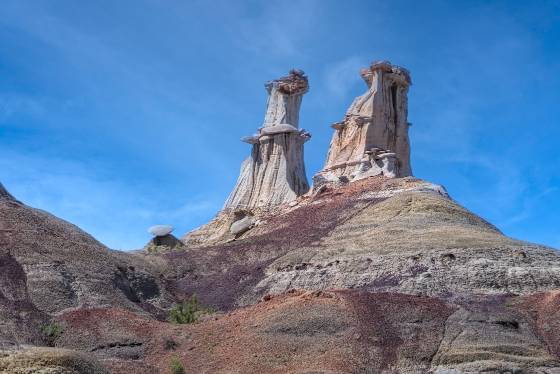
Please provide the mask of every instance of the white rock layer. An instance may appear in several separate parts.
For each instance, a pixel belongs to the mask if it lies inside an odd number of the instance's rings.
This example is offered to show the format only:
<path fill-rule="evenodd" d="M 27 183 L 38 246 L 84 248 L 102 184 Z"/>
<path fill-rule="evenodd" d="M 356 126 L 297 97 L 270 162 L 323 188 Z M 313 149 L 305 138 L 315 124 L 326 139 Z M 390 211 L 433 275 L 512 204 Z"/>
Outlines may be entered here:
<path fill-rule="evenodd" d="M 308 191 L 309 185 L 306 177 L 303 156 L 303 144 L 310 138 L 310 134 L 299 128 L 299 112 L 302 98 L 308 89 L 308 79 L 301 70 L 291 70 L 288 76 L 268 82 L 265 86 L 269 94 L 266 113 L 263 125 L 256 134 L 242 138 L 244 142 L 252 144 L 251 156 L 243 162 L 238 180 L 234 189 L 224 205 L 224 209 L 247 209 L 271 206 L 289 202 Z"/>
<path fill-rule="evenodd" d="M 385 61 L 373 63 L 368 69 L 362 69 L 361 75 L 368 86 L 368 91 L 354 100 L 347 112 L 343 120 L 332 125 L 335 130 L 330 146 L 325 167 L 316 177 L 317 181 L 324 180 L 335 180 L 344 176 L 350 180 L 376 175 L 384 175 L 391 178 L 398 177 L 411 176 L 412 172 L 410 164 L 410 148 L 408 135 L 407 108 L 407 92 L 411 82 L 409 73 L 406 69 L 393 65 Z"/>

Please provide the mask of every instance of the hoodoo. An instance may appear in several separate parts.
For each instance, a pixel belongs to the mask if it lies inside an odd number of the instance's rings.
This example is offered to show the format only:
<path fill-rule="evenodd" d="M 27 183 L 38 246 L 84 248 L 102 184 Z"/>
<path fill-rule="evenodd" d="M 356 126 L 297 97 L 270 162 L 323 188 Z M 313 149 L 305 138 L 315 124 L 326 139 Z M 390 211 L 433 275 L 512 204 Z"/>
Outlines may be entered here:
<path fill-rule="evenodd" d="M 303 71 L 294 69 L 287 76 L 265 83 L 269 95 L 266 112 L 263 126 L 254 135 L 245 137 L 240 140 L 252 145 L 251 156 L 243 162 L 238 180 L 234 189 L 225 203 L 224 209 L 247 209 L 277 205 L 291 201 L 309 190 L 309 185 L 306 177 L 303 156 L 303 144 L 310 138 L 310 134 L 304 130 L 299 128 L 299 111 L 303 95 L 307 92 L 309 87 L 307 78 Z"/>
<path fill-rule="evenodd" d="M 357 180 L 368 176 L 381 175 L 388 177 L 403 177 L 412 175 L 410 163 L 410 148 L 408 135 L 407 108 L 407 94 L 411 81 L 409 73 L 406 69 L 392 64 L 386 61 L 373 62 L 369 68 L 361 70 L 361 75 L 368 87 L 367 92 L 355 99 L 347 111 L 343 120 L 331 125 L 335 130 L 330 146 L 325 167 L 315 177 L 315 183 L 319 184 L 323 181 L 332 181 L 344 178 Z"/>

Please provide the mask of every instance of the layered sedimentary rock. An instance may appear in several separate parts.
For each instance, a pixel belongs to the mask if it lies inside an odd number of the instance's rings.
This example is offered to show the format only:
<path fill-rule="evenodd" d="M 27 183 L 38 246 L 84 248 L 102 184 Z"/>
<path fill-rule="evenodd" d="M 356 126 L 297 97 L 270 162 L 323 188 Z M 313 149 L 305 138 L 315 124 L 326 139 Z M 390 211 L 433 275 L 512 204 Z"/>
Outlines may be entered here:
<path fill-rule="evenodd" d="M 283 205 L 271 214 L 259 216 L 260 223 L 233 241 L 168 254 L 175 267 L 184 270 L 174 284 L 186 293 L 196 293 L 202 304 L 236 312 L 199 327 L 206 329 L 201 336 L 210 336 L 210 331 L 231 331 L 224 327 L 231 323 L 237 326 L 233 334 L 220 336 L 213 343 L 221 346 L 205 356 L 185 356 L 185 362 L 194 373 L 202 367 L 219 372 L 216 366 L 248 373 L 322 372 L 337 373 L 467 373 L 560 373 L 559 320 L 560 254 L 552 249 L 506 237 L 494 226 L 453 201 L 442 187 L 413 177 L 389 178 L 380 175 L 341 185 L 333 184 L 299 198 L 295 206 Z M 202 340 L 191 345 L 197 348 L 210 343 Z M 299 296 L 293 289 L 303 289 L 309 292 Z"/>
<path fill-rule="evenodd" d="M 42 339 L 41 327 L 53 316 L 66 310 L 112 305 L 131 310 L 139 314 L 159 316 L 174 300 L 159 279 L 157 266 L 149 263 L 141 256 L 136 254 L 111 251 L 91 236 L 73 225 L 46 212 L 29 207 L 13 198 L 6 190 L 0 188 L 0 347 L 18 344 L 41 343 Z"/>
<path fill-rule="evenodd" d="M 287 76 L 268 82 L 265 86 L 269 94 L 266 113 L 263 126 L 259 128 L 256 134 L 241 139 L 252 145 L 251 156 L 243 162 L 237 184 L 224 205 L 224 209 L 247 209 L 277 205 L 291 201 L 309 190 L 309 185 L 306 178 L 303 157 L 303 144 L 310 138 L 310 134 L 304 130 L 299 128 L 299 111 L 303 95 L 308 91 L 308 79 L 301 70 L 291 70 Z"/>
<path fill-rule="evenodd" d="M 361 75 L 368 87 L 367 92 L 355 99 L 346 114 L 343 120 L 332 125 L 335 130 L 330 146 L 325 167 L 315 178 L 317 185 L 323 180 L 336 180 L 340 178 L 357 179 L 377 175 L 384 175 L 388 177 L 402 177 L 412 175 L 410 160 L 410 148 L 408 135 L 407 108 L 407 92 L 411 83 L 410 76 L 407 70 L 384 61 L 373 63 L 369 68 L 361 70 Z"/>
<path fill-rule="evenodd" d="M 194 292 L 206 303 L 225 309 L 252 302 L 267 294 L 279 294 L 294 288 L 313 290 L 338 289 L 360 289 L 371 292 L 396 292 L 434 296 L 453 294 L 525 294 L 554 290 L 560 286 L 560 255 L 553 249 L 505 237 L 497 228 L 454 202 L 440 186 L 410 177 L 389 179 L 382 176 L 376 176 L 334 188 L 330 187 L 318 194 L 300 198 L 296 207 L 285 206 L 272 214 L 259 216 L 260 223 L 237 240 L 208 246 L 204 249 L 172 253 L 174 265 L 183 263 L 193 269 L 180 282 L 187 292 Z"/>

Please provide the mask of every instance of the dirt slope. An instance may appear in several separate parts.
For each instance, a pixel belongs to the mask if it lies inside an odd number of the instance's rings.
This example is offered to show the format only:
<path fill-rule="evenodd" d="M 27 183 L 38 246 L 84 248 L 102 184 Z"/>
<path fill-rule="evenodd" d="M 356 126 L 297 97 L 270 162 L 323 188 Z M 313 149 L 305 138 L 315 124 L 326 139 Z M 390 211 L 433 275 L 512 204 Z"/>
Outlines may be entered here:
<path fill-rule="evenodd" d="M 197 293 L 206 303 L 225 310 L 252 303 L 267 293 L 281 293 L 293 288 L 313 290 L 340 288 L 439 296 L 454 293 L 480 294 L 529 293 L 556 289 L 560 284 L 560 255 L 552 249 L 508 238 L 492 225 L 465 209 L 449 198 L 441 187 L 414 178 L 392 179 L 374 177 L 343 186 L 324 190 L 317 194 L 301 199 L 299 205 L 259 216 L 260 224 L 235 240 L 225 235 L 220 238 L 213 237 L 207 245 L 181 252 L 163 255 L 175 264 L 177 289 L 189 294 Z M 222 215 L 205 227 L 187 237 L 197 237 L 200 245 L 200 232 L 220 232 L 229 221 L 228 215 Z"/>
<path fill-rule="evenodd" d="M 553 331 L 554 338 L 542 331 L 543 322 L 558 324 L 558 317 L 546 314 L 546 308 L 558 304 L 558 293 L 543 294 L 536 298 L 532 296 L 479 296 L 439 298 L 392 293 L 371 293 L 353 290 L 323 291 L 305 291 L 297 290 L 263 300 L 252 306 L 239 309 L 224 315 L 218 313 L 192 325 L 172 325 L 140 317 L 130 312 L 116 309 L 95 309 L 66 312 L 57 319 L 66 329 L 56 345 L 86 351 L 115 373 L 167 373 L 172 359 L 179 359 L 187 373 L 448 373 L 560 373 L 557 348 L 557 330 Z"/>
<path fill-rule="evenodd" d="M 32 368 L 55 374 L 103 372 L 99 362 L 111 373 L 168 373 L 171 360 L 180 360 L 187 373 L 552 373 L 560 373 L 559 354 L 560 257 L 555 250 L 505 237 L 495 227 L 450 200 L 443 188 L 414 178 L 390 179 L 375 177 L 341 186 L 331 186 L 299 199 L 298 204 L 256 214 L 257 225 L 235 238 L 227 232 L 236 214 L 227 212 L 186 238 L 188 250 L 149 254 L 112 252 L 82 230 L 47 213 L 27 207 L 3 191 L 0 195 L 0 343 L 9 349 L 0 353 L 0 368 L 6 372 L 28 372 Z M 173 325 L 163 321 L 172 302 L 196 293 L 203 304 L 219 309 L 193 325 Z M 63 327 L 54 350 L 27 348 L 19 344 L 46 345 L 40 327 L 53 322 Z"/>

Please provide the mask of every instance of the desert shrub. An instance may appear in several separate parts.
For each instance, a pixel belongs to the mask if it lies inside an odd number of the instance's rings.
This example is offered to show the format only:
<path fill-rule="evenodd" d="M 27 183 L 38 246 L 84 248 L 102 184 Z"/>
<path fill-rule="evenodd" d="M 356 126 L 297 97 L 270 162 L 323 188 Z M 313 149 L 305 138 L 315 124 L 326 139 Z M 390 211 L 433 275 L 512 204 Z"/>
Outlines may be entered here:
<path fill-rule="evenodd" d="M 169 318 L 172 323 L 181 324 L 188 324 L 196 322 L 201 315 L 211 313 L 215 310 L 211 308 L 202 307 L 199 303 L 197 298 L 194 293 L 188 300 L 184 300 L 183 302 L 176 305 L 170 310 Z"/>
<path fill-rule="evenodd" d="M 185 371 L 183 366 L 181 362 L 176 358 L 172 358 L 169 365 L 171 374 L 185 374 Z"/>
<path fill-rule="evenodd" d="M 164 348 L 167 350 L 174 350 L 176 349 L 178 345 L 176 341 L 171 338 L 166 338 L 164 342 Z"/>
<path fill-rule="evenodd" d="M 54 346 L 56 340 L 62 335 L 63 331 L 64 331 L 62 326 L 55 322 L 52 322 L 43 326 L 42 325 L 41 331 L 43 335 L 45 340 L 50 346 Z"/>

